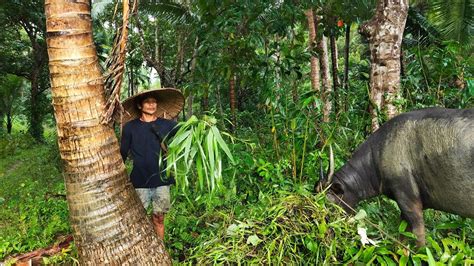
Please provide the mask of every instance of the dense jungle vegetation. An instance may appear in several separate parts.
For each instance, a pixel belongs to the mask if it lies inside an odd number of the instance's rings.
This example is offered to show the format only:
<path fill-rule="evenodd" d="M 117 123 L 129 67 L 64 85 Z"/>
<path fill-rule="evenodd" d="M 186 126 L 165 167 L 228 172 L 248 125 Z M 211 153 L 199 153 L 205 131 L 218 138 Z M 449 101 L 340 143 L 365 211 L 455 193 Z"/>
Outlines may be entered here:
<path fill-rule="evenodd" d="M 361 26 L 375 16 L 376 0 L 330 1 L 253 1 L 249 0 L 197 1 L 180 0 L 142 1 L 131 12 L 121 96 L 122 100 L 144 90 L 160 86 L 179 88 L 186 97 L 186 105 L 178 120 L 184 125 L 170 146 L 170 170 L 175 172 L 177 183 L 172 189 L 172 208 L 166 220 L 165 246 L 175 264 L 299 264 L 322 265 L 344 264 L 355 265 L 474 265 L 474 223 L 472 219 L 434 210 L 424 210 L 427 247 L 417 248 L 395 202 L 383 196 L 368 200 L 359 205 L 356 214 L 350 215 L 327 200 L 324 192 L 314 192 L 314 185 L 329 168 L 329 148 L 333 149 L 336 170 L 348 160 L 353 152 L 372 133 L 374 109 L 378 123 L 383 124 L 390 117 L 371 100 L 371 53 L 367 37 L 360 33 Z M 65 240 L 72 232 L 59 152 L 49 76 L 44 1 L 5 0 L 0 3 L 0 20 L 4 28 L 0 33 L 0 212 L 0 260 L 7 265 L 14 264 L 18 255 L 53 246 Z M 401 46 L 399 90 L 390 102 L 400 113 L 428 107 L 474 108 L 473 12 L 474 4 L 471 0 L 410 0 Z M 93 35 L 101 66 L 106 70 L 106 61 L 112 52 L 114 37 L 122 22 L 121 1 L 95 0 L 92 4 Z M 78 264 L 77 250 L 73 242 L 53 254 L 43 254 L 38 260 L 45 264 Z M 311 70 L 311 58 L 317 58 L 318 73 Z M 315 41 L 311 42 L 310 27 L 315 28 Z M 317 84 L 310 83 L 316 76 Z"/>

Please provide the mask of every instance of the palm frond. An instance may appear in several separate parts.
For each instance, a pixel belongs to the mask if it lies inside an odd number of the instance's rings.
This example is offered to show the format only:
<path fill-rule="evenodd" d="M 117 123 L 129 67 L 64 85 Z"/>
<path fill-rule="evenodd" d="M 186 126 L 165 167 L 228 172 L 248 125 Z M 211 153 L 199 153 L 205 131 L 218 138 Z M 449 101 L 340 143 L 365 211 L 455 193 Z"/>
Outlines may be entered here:
<path fill-rule="evenodd" d="M 171 24 L 190 24 L 194 22 L 199 21 L 199 17 L 192 13 L 189 6 L 186 5 L 173 0 L 152 0 L 140 2 L 140 6 L 139 9 L 142 13 L 158 17 L 167 21 Z"/>
<path fill-rule="evenodd" d="M 439 44 L 441 36 L 439 31 L 437 30 L 423 13 L 417 8 L 409 8 L 408 15 L 405 28 L 405 35 L 413 37 L 404 39 L 404 44 L 409 46 L 414 45 L 419 45 L 426 46 L 430 44 Z"/>
<path fill-rule="evenodd" d="M 473 46 L 472 38 L 473 34 L 474 18 L 473 20 L 474 6 L 474 2 L 470 0 L 432 0 L 430 3 L 430 17 L 435 25 L 438 27 L 444 39 L 449 40 L 454 40 L 460 43 L 460 44 L 468 46 L 468 48 Z"/>

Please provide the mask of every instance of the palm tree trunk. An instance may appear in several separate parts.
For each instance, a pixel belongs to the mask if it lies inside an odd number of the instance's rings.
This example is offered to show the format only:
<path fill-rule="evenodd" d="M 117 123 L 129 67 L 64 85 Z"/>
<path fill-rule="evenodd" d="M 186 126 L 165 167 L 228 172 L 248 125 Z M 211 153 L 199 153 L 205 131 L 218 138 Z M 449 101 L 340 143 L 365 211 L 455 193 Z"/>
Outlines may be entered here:
<path fill-rule="evenodd" d="M 319 60 L 320 58 L 320 63 L 322 75 L 322 88 L 323 86 L 322 95 L 322 101 L 324 102 L 323 115 L 323 122 L 330 122 L 330 114 L 332 110 L 332 101 L 331 97 L 332 91 L 330 75 L 329 64 L 329 59 L 327 45 L 327 37 L 323 35 L 321 39 L 318 44 L 320 55 Z"/>
<path fill-rule="evenodd" d="M 311 85 L 312 89 L 316 92 L 319 92 L 320 89 L 319 84 L 319 67 L 318 58 L 315 56 L 313 54 L 315 52 L 316 38 L 317 26 L 314 19 L 314 14 L 312 9 L 308 9 L 305 13 L 307 18 L 308 24 L 309 38 L 309 42 L 308 46 L 311 53 L 310 63 L 311 69 Z"/>
<path fill-rule="evenodd" d="M 170 259 L 147 218 L 143 207 L 128 178 L 119 152 L 118 143 L 112 128 L 100 123 L 100 117 L 105 108 L 104 83 L 92 37 L 92 28 L 90 12 L 90 1 L 46 0 L 45 6 L 50 75 L 52 87 L 53 103 L 57 125 L 59 150 L 64 164 L 64 173 L 70 216 L 70 222 L 81 263 L 93 265 L 104 264 L 127 264 L 138 265 L 171 264 Z"/>
<path fill-rule="evenodd" d="M 371 113 L 372 117 L 372 130 L 375 131 L 379 126 L 377 114 L 377 109 L 381 110 L 385 109 L 386 114 L 389 119 L 395 116 L 398 112 L 394 102 L 398 96 L 400 85 L 400 55 L 402 38 L 408 12 L 408 0 L 397 0 L 383 1 L 379 0 L 377 6 L 374 17 L 368 22 L 362 25 L 360 31 L 368 38 L 371 54 L 371 64 L 370 81 L 372 109 Z"/>

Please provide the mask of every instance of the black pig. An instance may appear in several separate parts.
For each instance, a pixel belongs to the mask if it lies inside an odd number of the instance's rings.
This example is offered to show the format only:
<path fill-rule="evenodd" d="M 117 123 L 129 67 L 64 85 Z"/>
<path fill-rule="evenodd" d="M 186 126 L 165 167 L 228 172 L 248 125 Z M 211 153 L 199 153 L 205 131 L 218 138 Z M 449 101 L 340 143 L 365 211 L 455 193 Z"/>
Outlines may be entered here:
<path fill-rule="evenodd" d="M 347 210 L 354 207 L 359 201 L 383 194 L 396 201 L 401 211 L 401 217 L 409 223 L 409 229 L 417 236 L 417 245 L 422 247 L 425 243 L 425 231 L 422 210 L 428 208 L 445 211 L 467 217 L 474 217 L 474 108 L 459 110 L 439 108 L 430 108 L 402 114 L 390 120 L 368 138 L 353 154 L 351 159 L 340 169 L 336 172 L 331 180 L 321 180 L 319 184 L 331 185 L 328 195 L 329 199 L 337 203 Z"/>

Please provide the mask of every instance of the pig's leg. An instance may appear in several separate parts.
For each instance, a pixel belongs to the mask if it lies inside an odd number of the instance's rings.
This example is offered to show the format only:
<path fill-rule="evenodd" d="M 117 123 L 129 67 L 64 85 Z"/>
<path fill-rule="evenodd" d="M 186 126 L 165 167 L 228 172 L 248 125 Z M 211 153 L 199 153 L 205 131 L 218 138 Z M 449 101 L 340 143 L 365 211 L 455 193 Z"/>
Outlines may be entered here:
<path fill-rule="evenodd" d="M 416 243 L 418 247 L 425 246 L 425 229 L 423 217 L 423 206 L 420 198 L 414 193 L 407 193 L 407 191 L 401 191 L 395 194 L 395 198 L 401 211 L 402 218 L 406 220 L 412 232 L 416 235 L 417 239 Z"/>

